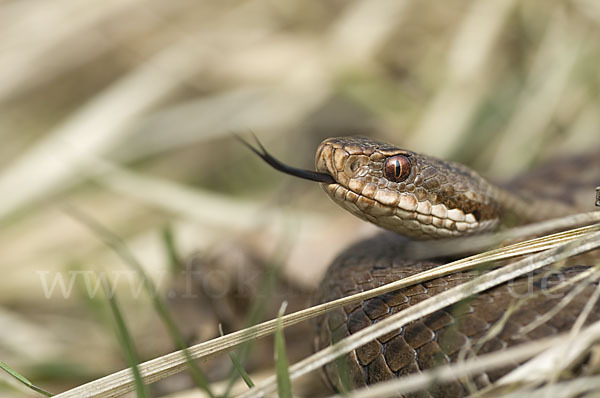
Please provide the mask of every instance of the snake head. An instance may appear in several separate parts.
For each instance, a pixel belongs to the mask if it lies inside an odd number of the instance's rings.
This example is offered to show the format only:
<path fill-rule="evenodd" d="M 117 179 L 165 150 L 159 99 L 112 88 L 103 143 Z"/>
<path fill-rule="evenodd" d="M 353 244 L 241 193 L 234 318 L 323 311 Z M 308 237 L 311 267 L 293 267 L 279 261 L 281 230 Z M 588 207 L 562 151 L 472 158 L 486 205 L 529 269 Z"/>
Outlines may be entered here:
<path fill-rule="evenodd" d="M 255 137 L 258 147 L 253 146 L 240 137 L 236 137 L 246 146 L 274 168 L 284 173 L 307 180 L 319 182 L 333 201 L 356 216 L 382 227 L 414 239 L 430 239 L 459 236 L 491 229 L 499 223 L 501 208 L 496 200 L 501 191 L 490 184 L 476 173 L 464 166 L 402 149 L 390 144 L 364 137 L 342 137 L 325 139 L 319 146 L 315 158 L 316 171 L 305 170 L 289 166 L 270 155 Z"/>
<path fill-rule="evenodd" d="M 339 137 L 327 139 L 320 144 L 316 154 L 315 165 L 318 173 L 331 175 L 336 182 L 322 184 L 325 191 L 336 203 L 353 214 L 384 228 L 415 239 L 429 239 L 456 236 L 488 230 L 496 226 L 500 218 L 500 207 L 495 199 L 497 192 L 495 188 L 475 172 L 461 165 L 401 149 L 390 144 L 363 137 Z"/>

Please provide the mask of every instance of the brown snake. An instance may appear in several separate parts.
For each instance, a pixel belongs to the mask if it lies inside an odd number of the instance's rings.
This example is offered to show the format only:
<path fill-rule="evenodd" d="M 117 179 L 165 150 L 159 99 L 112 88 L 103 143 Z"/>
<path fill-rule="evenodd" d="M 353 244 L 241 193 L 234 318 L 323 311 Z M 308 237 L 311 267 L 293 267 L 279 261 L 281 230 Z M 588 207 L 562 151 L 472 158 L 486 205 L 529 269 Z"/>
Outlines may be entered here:
<path fill-rule="evenodd" d="M 362 137 L 329 138 L 319 145 L 315 162 L 317 172 L 295 169 L 278 162 L 263 150 L 251 149 L 276 168 L 287 173 L 320 182 L 333 201 L 356 216 L 411 239 L 432 239 L 461 236 L 494 229 L 502 225 L 527 223 L 594 209 L 594 188 L 600 184 L 600 151 L 575 158 L 559 158 L 503 186 L 493 185 L 467 167 L 404 150 L 389 144 Z M 549 336 L 570 328 L 595 288 L 590 283 L 548 321 L 525 333 L 520 332 L 524 327 L 558 305 L 573 287 L 561 290 L 559 295 L 538 294 L 559 283 L 561 278 L 569 278 L 581 272 L 585 267 L 560 269 L 560 278 L 553 278 L 555 271 L 529 279 L 525 278 L 491 289 L 464 303 L 438 311 L 369 343 L 346 356 L 341 366 L 348 374 L 340 378 L 336 364 L 325 366 L 325 375 L 330 385 L 339 390 L 343 382 L 354 388 L 431 368 L 457 359 L 461 353 L 488 353 L 531 340 Z M 352 246 L 339 255 L 330 266 L 317 293 L 319 303 L 367 290 L 440 265 L 446 259 L 416 260 L 408 258 L 403 248 L 408 240 L 394 234 L 382 233 Z M 316 324 L 315 348 L 320 349 L 411 305 L 473 278 L 471 273 L 456 273 L 338 309 L 319 319 Z M 463 396 L 467 390 L 463 383 L 457 381 L 432 387 L 416 396 Z M 513 369 L 515 365 L 485 372 L 472 379 L 473 387 L 483 388 Z M 504 319 L 501 329 L 478 346 L 478 342 L 500 319 L 517 297 L 525 298 L 526 304 Z M 600 320 L 600 305 L 595 305 L 588 318 L 588 322 Z"/>

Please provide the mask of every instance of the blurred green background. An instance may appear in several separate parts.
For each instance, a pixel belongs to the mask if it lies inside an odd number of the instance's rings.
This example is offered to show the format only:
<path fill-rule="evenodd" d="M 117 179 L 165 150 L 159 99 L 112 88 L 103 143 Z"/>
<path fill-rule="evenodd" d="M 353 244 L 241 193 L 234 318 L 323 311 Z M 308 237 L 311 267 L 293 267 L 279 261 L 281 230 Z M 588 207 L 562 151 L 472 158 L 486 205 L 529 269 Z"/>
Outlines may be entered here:
<path fill-rule="evenodd" d="M 498 179 L 508 178 L 544 159 L 559 154 L 580 152 L 600 144 L 600 72 L 600 3 L 593 0 L 491 0 L 487 1 L 379 0 L 346 1 L 280 0 L 167 1 L 152 0 L 59 1 L 11 0 L 0 2 L 0 107 L 0 359 L 47 389 L 57 392 L 126 367 L 120 347 L 104 316 L 106 303 L 101 293 L 91 298 L 85 278 L 107 275 L 114 283 L 142 360 L 174 350 L 147 298 L 134 292 L 135 279 L 119 278 L 129 268 L 86 226 L 69 215 L 64 206 L 73 206 L 96 219 L 125 241 L 166 296 L 190 343 L 215 338 L 222 310 L 218 301 L 181 299 L 181 272 L 172 270 L 163 234 L 170 230 L 180 259 L 200 258 L 205 266 L 229 270 L 228 279 L 252 262 L 260 272 L 286 246 L 280 280 L 306 301 L 334 254 L 350 242 L 374 231 L 332 205 L 317 186 L 276 173 L 231 137 L 234 132 L 246 137 L 253 131 L 274 155 L 292 165 L 311 169 L 316 145 L 326 137 L 355 134 L 370 135 L 410 149 L 469 164 L 485 175 Z M 0 376 L 0 395 L 17 396 L 13 380 Z M 156 396 L 187 388 L 185 380 L 155 389 Z M 219 379 L 229 364 L 204 366 L 212 379 Z M 64 281 L 67 294 L 47 292 L 56 277 Z M 254 362 L 252 372 L 272 367 L 272 356 Z M 299 344 L 298 357 L 309 350 L 309 344 Z M 234 320 L 242 315 L 233 313 L 231 327 L 243 327 Z M 275 307 L 286 297 L 285 288 Z"/>

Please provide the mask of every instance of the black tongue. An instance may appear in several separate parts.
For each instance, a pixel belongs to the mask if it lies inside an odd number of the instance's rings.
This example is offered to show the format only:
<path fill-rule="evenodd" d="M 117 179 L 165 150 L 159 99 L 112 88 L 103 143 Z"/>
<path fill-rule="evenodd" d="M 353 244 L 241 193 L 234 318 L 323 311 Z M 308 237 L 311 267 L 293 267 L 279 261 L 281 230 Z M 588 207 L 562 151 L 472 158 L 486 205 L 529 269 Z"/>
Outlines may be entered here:
<path fill-rule="evenodd" d="M 331 175 L 324 173 L 292 167 L 283 163 L 269 154 L 260 142 L 257 137 L 253 135 L 258 147 L 257 149 L 241 137 L 235 134 L 236 138 L 253 152 L 260 157 L 273 168 L 286 174 L 301 178 L 307 180 L 328 184 L 336 183 Z"/>

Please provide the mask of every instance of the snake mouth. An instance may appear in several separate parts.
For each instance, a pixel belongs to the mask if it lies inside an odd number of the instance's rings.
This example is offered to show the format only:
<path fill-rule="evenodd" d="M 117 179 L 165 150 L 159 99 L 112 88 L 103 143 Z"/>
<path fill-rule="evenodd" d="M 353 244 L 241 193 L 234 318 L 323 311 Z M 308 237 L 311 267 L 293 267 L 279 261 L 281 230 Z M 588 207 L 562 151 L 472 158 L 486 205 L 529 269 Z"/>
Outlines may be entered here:
<path fill-rule="evenodd" d="M 331 184 L 322 187 L 332 200 L 345 210 L 361 219 L 412 239 L 423 240 L 456 237 L 491 229 L 496 226 L 498 220 L 489 220 L 477 221 L 472 214 L 463 215 L 464 213 L 455 209 L 450 211 L 443 205 L 432 206 L 429 201 L 417 201 L 410 195 L 402 195 L 403 207 L 387 205 L 376 199 L 366 196 L 340 184 Z M 431 213 L 436 213 L 439 217 Z"/>

